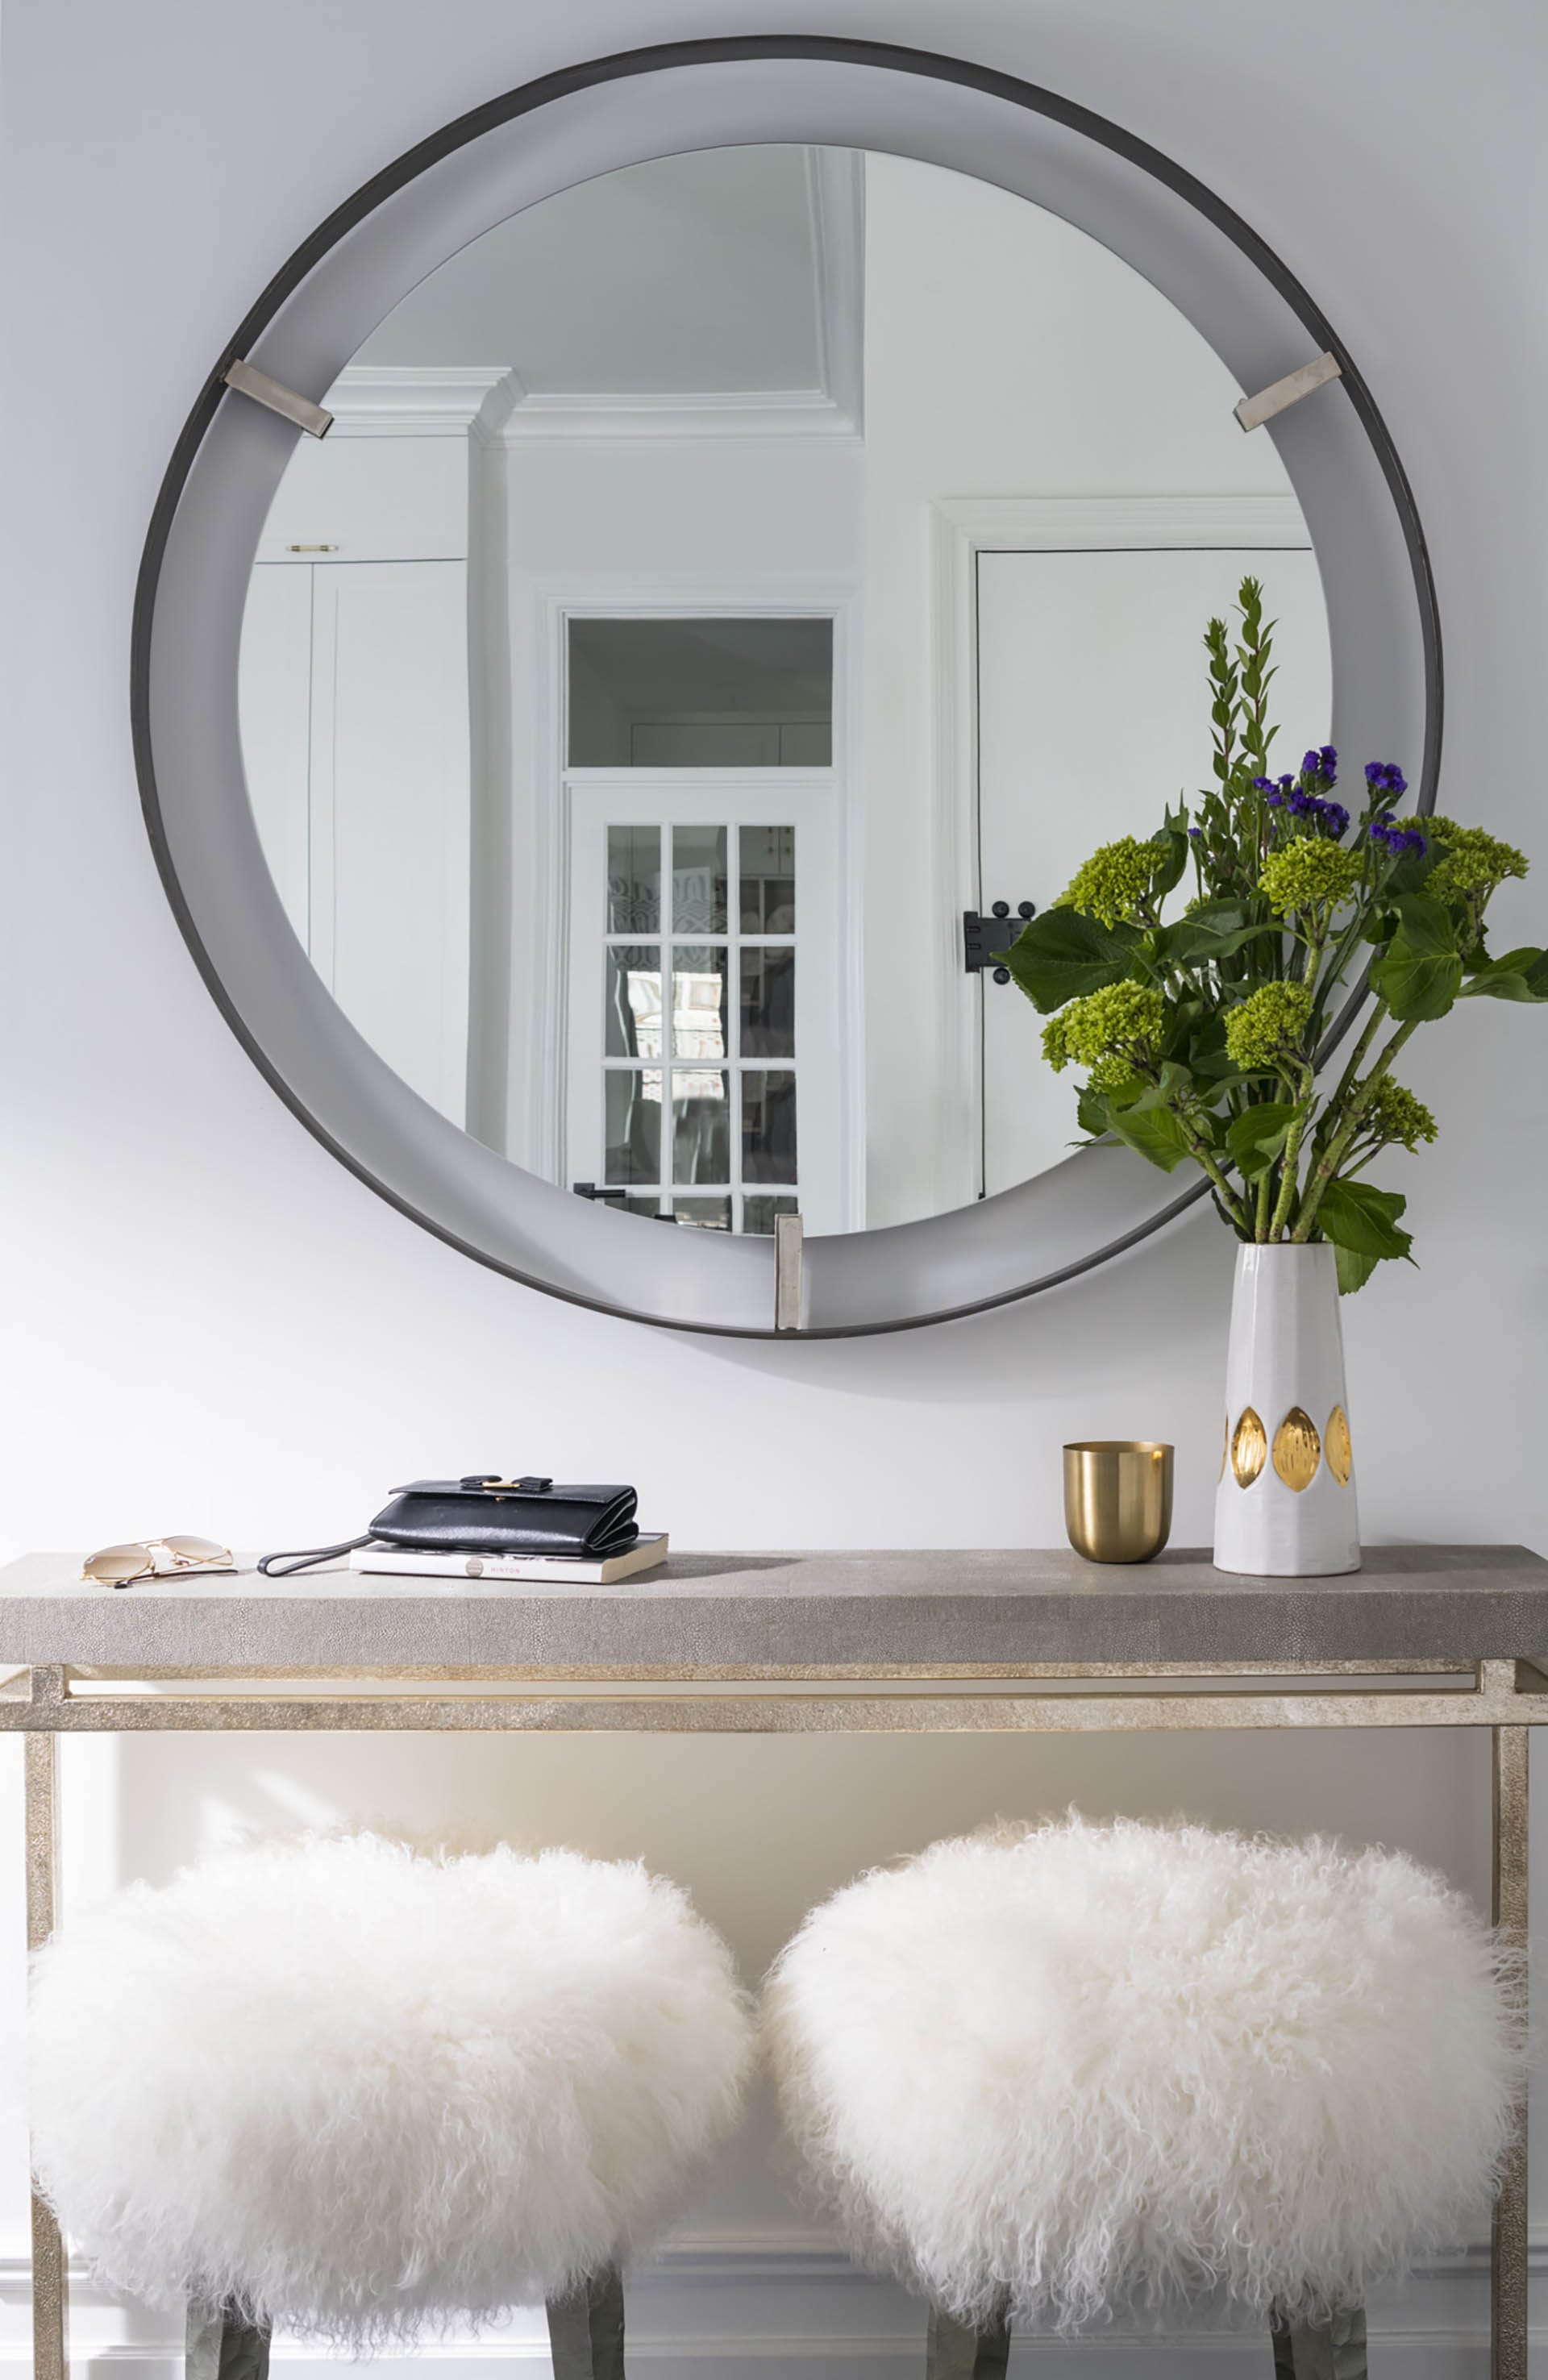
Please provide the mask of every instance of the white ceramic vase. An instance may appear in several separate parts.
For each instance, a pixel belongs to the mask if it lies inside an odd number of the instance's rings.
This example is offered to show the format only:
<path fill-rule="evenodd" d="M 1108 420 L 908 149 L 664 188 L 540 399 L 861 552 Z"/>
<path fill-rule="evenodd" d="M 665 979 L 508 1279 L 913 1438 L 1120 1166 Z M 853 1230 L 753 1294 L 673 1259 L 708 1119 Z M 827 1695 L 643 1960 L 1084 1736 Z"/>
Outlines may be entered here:
<path fill-rule="evenodd" d="M 1227 1362 L 1225 1435 L 1215 1514 L 1214 1563 L 1221 1570 L 1255 1576 L 1330 1576 L 1359 1569 L 1358 1515 L 1334 1246 L 1278 1245 L 1238 1246 Z"/>

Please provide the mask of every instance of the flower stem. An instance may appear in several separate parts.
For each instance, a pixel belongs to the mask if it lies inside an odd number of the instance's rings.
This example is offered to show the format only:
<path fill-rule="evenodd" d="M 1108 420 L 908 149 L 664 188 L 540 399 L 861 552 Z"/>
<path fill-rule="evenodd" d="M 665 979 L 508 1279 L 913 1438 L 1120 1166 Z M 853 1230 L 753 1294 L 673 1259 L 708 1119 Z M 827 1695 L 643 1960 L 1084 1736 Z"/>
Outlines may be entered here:
<path fill-rule="evenodd" d="M 1361 1090 L 1351 1101 L 1348 1113 L 1311 1172 L 1291 1237 L 1296 1244 L 1308 1242 L 1318 1208 L 1338 1166 L 1356 1135 L 1379 1080 L 1387 1072 L 1395 1056 L 1416 1029 L 1420 1019 L 1411 1019 L 1397 1027 L 1376 1060 Z M 1369 1027 L 1361 1046 L 1371 1034 Z"/>
<path fill-rule="evenodd" d="M 1233 1191 L 1207 1142 L 1180 1110 L 1174 1109 L 1175 1113 L 1193 1156 L 1204 1172 L 1243 1239 L 1250 1239 L 1252 1235 L 1249 1217 L 1244 1205 Z"/>
<path fill-rule="evenodd" d="M 1351 1053 L 1336 1088 L 1327 1105 L 1327 1114 L 1333 1115 L 1352 1087 L 1361 1064 L 1387 1013 L 1384 1002 L 1378 998 L 1374 1000 L 1371 1014 Z"/>
<path fill-rule="evenodd" d="M 1271 1235 L 1269 1225 L 1270 1221 L 1273 1168 L 1269 1167 L 1258 1177 L 1257 1191 L 1257 1208 L 1255 1224 L 1255 1237 L 1258 1243 L 1266 1243 Z"/>
<path fill-rule="evenodd" d="M 1304 1111 L 1290 1126 L 1282 1160 L 1281 1184 L 1267 1236 L 1271 1242 L 1279 1240 L 1287 1225 L 1298 1185 L 1298 1174 L 1300 1151 L 1308 1119 Z M 1312 1085 L 1311 1070 L 1309 1065 L 1303 1072 L 1299 1096 L 1303 1102 L 1309 1099 Z"/>

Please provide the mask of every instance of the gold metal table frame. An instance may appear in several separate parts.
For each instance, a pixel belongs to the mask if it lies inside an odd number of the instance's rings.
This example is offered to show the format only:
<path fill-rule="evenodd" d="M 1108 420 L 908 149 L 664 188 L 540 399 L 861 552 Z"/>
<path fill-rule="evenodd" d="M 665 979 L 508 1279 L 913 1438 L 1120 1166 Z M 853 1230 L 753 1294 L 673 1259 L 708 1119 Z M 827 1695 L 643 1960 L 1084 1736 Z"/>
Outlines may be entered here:
<path fill-rule="evenodd" d="M 1507 1942 L 1524 1951 L 1528 1937 L 1528 1730 L 1548 1722 L 1548 1673 L 1526 1659 L 1484 1658 L 1234 1662 L 894 1662 L 491 1665 L 459 1669 L 117 1668 L 43 1663 L 18 1670 L 0 1697 L 0 1729 L 25 1734 L 27 1925 L 31 1947 L 44 1943 L 55 1926 L 57 1891 L 57 1746 L 62 1735 L 100 1732 L 394 1730 L 910 1733 L 1481 1727 L 1492 1731 L 1493 1917 Z M 1524 2102 L 1492 2222 L 1492 2370 L 1495 2380 L 1527 2380 L 1527 2137 Z M 49 2208 L 33 2197 L 34 2380 L 67 2380 L 65 2247 Z"/>

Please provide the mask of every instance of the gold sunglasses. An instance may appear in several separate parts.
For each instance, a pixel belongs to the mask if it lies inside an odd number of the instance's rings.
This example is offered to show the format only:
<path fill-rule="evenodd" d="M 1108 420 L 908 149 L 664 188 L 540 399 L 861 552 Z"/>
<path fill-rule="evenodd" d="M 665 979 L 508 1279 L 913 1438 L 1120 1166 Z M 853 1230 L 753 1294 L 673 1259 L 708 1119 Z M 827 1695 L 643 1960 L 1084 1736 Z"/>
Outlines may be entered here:
<path fill-rule="evenodd" d="M 192 1571 L 234 1570 L 235 1564 L 231 1550 L 199 1536 L 175 1536 L 112 1546 L 88 1556 L 80 1578 L 119 1589 L 143 1578 Z"/>

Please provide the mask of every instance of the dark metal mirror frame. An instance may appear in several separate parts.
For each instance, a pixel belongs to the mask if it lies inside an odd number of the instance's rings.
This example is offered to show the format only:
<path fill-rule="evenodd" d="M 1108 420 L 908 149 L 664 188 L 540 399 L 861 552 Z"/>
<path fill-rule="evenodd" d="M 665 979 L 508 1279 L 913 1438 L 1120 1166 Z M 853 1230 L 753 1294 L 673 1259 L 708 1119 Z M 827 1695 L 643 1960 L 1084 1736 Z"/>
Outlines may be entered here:
<path fill-rule="evenodd" d="M 1442 736 L 1442 645 L 1433 580 L 1414 497 L 1385 423 L 1347 349 L 1298 280 L 1241 218 L 1183 168 L 1129 133 L 1054 93 L 966 61 L 875 42 L 779 34 L 666 43 L 575 65 L 488 102 L 406 152 L 340 205 L 280 268 L 213 363 L 174 449 L 150 526 L 136 597 L 132 654 L 132 730 L 145 820 L 169 900 L 205 983 L 250 1056 L 308 1129 L 370 1187 L 437 1236 L 496 1271 L 575 1303 L 665 1327 L 746 1337 L 775 1337 L 773 1243 L 688 1231 L 652 1232 L 537 1179 L 476 1142 L 417 1099 L 348 1025 L 315 976 L 279 906 L 248 806 L 236 714 L 236 660 L 248 565 L 298 430 L 225 385 L 230 365 L 245 358 L 289 387 L 321 395 L 367 331 L 421 276 L 492 222 L 576 182 L 646 157 L 751 139 L 890 149 L 993 180 L 1063 215 L 1126 258 L 1187 313 L 1249 393 L 1328 353 L 1341 376 L 1269 427 L 1306 516 L 1323 579 L 1335 661 L 1334 739 L 1355 755 L 1418 759 L 1417 807 L 1433 807 Z M 1006 1304 L 1069 1280 L 1140 1242 L 1204 1196 L 1203 1181 L 1181 1192 L 1126 1151 L 1089 1151 L 999 1196 L 909 1225 L 806 1242 L 801 1336 L 843 1336 L 916 1327 Z"/>

